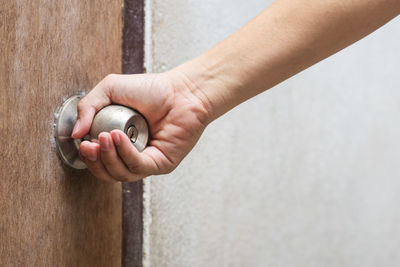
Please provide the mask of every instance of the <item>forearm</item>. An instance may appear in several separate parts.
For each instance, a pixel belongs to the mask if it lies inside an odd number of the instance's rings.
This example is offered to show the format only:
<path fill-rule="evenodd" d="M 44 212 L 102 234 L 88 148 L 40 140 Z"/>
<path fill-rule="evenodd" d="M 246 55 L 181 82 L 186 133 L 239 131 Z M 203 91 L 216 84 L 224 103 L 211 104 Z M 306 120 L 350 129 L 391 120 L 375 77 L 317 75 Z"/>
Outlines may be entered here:
<path fill-rule="evenodd" d="M 150 128 L 151 139 L 146 149 L 141 152 L 135 149 L 127 135 L 119 130 L 101 133 L 95 142 L 83 141 L 80 146 L 80 155 L 90 171 L 96 176 L 107 181 L 135 181 L 149 175 L 168 173 L 173 170 L 190 151 L 198 140 L 207 124 L 240 103 L 271 87 L 347 46 L 373 31 L 397 15 L 400 9 L 400 0 L 278 0 L 233 35 L 202 55 L 168 72 L 159 74 L 125 75 L 109 75 L 78 103 L 78 120 L 71 135 L 75 138 L 82 138 L 89 132 L 95 113 L 110 103 L 117 103 L 137 109 L 146 118 Z"/>
<path fill-rule="evenodd" d="M 326 0 L 322 1 L 314 0 L 277 0 L 254 19 L 228 38 L 210 50 L 198 57 L 176 68 L 185 75 L 192 84 L 194 92 L 202 99 L 210 113 L 209 121 L 213 120 L 244 101 L 266 90 L 353 43 L 375 30 L 399 14 L 400 10 L 400 0 L 358 0 L 350 1 Z"/>

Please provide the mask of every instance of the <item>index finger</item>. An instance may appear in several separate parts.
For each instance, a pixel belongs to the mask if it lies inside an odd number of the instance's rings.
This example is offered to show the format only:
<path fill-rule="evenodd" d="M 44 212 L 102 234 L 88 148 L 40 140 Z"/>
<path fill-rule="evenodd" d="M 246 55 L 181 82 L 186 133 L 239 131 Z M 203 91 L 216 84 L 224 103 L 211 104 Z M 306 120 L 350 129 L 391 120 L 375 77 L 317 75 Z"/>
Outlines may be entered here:
<path fill-rule="evenodd" d="M 83 138 L 89 131 L 95 114 L 98 111 L 105 106 L 106 106 L 112 103 L 110 91 L 112 84 L 112 80 L 114 79 L 114 75 L 110 74 L 93 88 L 87 95 L 80 100 L 77 107 L 78 111 L 78 118 L 73 130 L 72 135 L 73 138 Z"/>

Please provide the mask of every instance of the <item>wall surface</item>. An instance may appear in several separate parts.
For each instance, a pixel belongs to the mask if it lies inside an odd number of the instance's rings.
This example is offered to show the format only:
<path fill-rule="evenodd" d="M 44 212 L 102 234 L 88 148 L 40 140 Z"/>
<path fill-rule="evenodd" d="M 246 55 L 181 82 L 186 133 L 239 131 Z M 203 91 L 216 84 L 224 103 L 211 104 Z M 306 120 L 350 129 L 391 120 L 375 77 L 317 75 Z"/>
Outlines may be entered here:
<path fill-rule="evenodd" d="M 145 266 L 297 266 L 301 267 L 324 266 L 400 266 L 400 206 L 400 138 L 400 80 L 399 75 L 400 19 L 397 18 L 365 39 L 240 106 L 211 124 L 193 151 L 171 175 L 148 178 L 145 182 Z M 205 0 L 201 1 L 173 0 L 150 0 L 148 6 L 147 69 L 154 72 L 166 70 L 203 52 L 235 30 L 269 4 L 260 0 Z"/>

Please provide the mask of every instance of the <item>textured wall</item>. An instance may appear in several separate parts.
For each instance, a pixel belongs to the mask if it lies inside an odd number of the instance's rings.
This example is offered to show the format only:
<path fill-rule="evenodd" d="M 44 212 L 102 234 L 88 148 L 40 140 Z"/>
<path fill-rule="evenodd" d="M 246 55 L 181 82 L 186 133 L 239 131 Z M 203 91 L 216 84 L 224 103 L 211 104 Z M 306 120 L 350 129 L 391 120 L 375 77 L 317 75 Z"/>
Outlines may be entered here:
<path fill-rule="evenodd" d="M 399 266 L 400 228 L 400 179 L 400 128 L 399 124 L 400 106 L 400 61 L 399 46 L 400 19 L 396 19 L 362 41 L 242 105 L 210 125 L 194 150 L 172 174 L 161 177 L 152 177 L 146 181 L 146 200 L 145 265 L 150 266 L 335 266 Z M 147 67 L 154 72 L 163 71 L 199 54 L 235 30 L 269 3 L 259 0 L 210 0 L 202 1 L 152 0 L 147 51 Z"/>

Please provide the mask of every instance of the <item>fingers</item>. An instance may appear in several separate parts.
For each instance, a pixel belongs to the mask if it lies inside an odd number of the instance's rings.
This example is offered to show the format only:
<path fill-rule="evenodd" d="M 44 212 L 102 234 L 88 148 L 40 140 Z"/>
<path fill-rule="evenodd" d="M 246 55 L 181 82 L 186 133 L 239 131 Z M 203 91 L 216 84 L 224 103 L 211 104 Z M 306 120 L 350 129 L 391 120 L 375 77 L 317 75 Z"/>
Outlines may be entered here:
<path fill-rule="evenodd" d="M 152 174 L 159 174 L 159 169 L 156 163 L 145 151 L 139 152 L 132 144 L 129 138 L 122 131 L 118 130 L 111 131 L 111 136 L 120 157 L 130 172 L 144 175 L 146 176 Z"/>
<path fill-rule="evenodd" d="M 121 159 L 116 150 L 112 139 L 110 133 L 102 132 L 99 137 L 101 160 L 104 165 L 110 176 L 119 181 L 125 182 L 136 181 L 144 177 L 143 175 L 141 176 L 138 174 L 130 171 Z M 131 147 L 133 145 L 129 144 Z"/>
<path fill-rule="evenodd" d="M 111 137 L 111 134 L 104 132 L 99 134 L 99 139 L 92 142 L 87 141 L 83 141 L 80 146 L 80 154 L 82 159 L 92 174 L 101 179 L 106 181 L 113 182 L 119 181 L 122 182 L 128 182 L 137 181 L 155 172 L 156 166 L 157 166 L 154 162 L 150 165 L 142 164 L 148 161 L 141 159 L 142 155 L 134 147 L 127 136 L 122 131 L 114 130 L 113 132 L 114 138 Z M 120 155 L 116 148 L 116 146 L 124 153 Z M 116 139 L 118 144 L 119 145 L 114 145 L 114 139 Z M 128 151 L 134 152 L 132 153 L 125 153 Z M 122 157 L 132 157 L 130 158 L 120 158 Z M 123 139 L 123 142 L 118 141 Z"/>
<path fill-rule="evenodd" d="M 95 113 L 105 106 L 110 104 L 112 102 L 111 95 L 110 91 L 112 87 L 117 75 L 111 74 L 104 79 L 91 91 L 83 98 L 79 101 L 78 106 L 78 119 L 74 127 L 72 134 L 72 138 L 81 138 L 85 136 L 89 131 Z"/>
<path fill-rule="evenodd" d="M 80 146 L 80 150 L 79 152 L 82 160 L 87 166 L 91 173 L 98 178 L 103 180 L 109 182 L 115 183 L 117 181 L 112 178 L 104 167 L 100 160 L 100 146 L 99 144 L 87 141 L 83 141 Z"/>
<path fill-rule="evenodd" d="M 110 133 L 103 132 L 99 135 L 99 139 L 91 142 L 87 141 L 83 141 L 80 146 L 80 154 L 82 159 L 92 174 L 101 179 L 110 182 L 128 182 L 137 181 L 150 175 L 157 174 L 162 174 L 171 172 L 176 166 L 170 159 L 154 146 L 147 147 L 143 152 L 139 152 L 132 144 L 129 138 L 121 130 L 114 130 Z"/>

